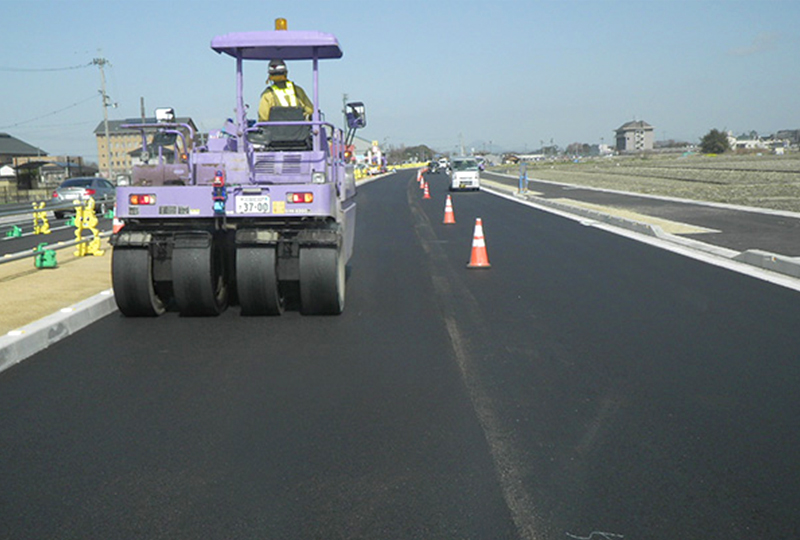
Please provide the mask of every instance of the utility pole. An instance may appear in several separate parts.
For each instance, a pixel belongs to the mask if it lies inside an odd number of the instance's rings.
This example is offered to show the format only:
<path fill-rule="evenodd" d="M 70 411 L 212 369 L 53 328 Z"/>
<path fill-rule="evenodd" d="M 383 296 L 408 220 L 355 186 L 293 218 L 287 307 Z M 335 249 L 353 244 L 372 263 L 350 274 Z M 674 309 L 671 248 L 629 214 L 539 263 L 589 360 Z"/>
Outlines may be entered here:
<path fill-rule="evenodd" d="M 111 163 L 110 140 L 108 122 L 108 114 L 109 98 L 106 92 L 106 84 L 104 72 L 105 65 L 110 65 L 110 62 L 104 58 L 95 58 L 91 63 L 99 67 L 101 75 L 101 88 L 100 92 L 102 99 L 104 122 L 104 132 L 106 144 L 106 162 L 107 166 L 106 171 L 106 178 L 111 180 Z"/>
<path fill-rule="evenodd" d="M 348 130 L 347 121 L 347 108 L 346 104 L 348 99 L 348 95 L 347 93 L 343 93 L 342 101 L 343 103 L 343 107 L 342 111 L 343 115 L 343 129 L 346 134 Z"/>

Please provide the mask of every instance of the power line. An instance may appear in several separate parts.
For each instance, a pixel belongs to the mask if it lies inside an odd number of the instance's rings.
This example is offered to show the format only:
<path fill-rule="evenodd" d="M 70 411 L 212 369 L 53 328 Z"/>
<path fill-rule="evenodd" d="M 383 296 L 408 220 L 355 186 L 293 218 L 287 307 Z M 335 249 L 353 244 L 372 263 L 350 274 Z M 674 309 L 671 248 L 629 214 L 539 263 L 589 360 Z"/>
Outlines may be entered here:
<path fill-rule="evenodd" d="M 4 67 L 0 66 L 0 71 L 13 72 L 45 72 L 64 71 L 71 70 L 80 69 L 92 66 L 93 64 L 91 61 L 90 63 L 79 65 L 67 67 L 55 68 L 26 68 Z"/>
<path fill-rule="evenodd" d="M 87 120 L 89 121 L 75 122 L 58 123 L 46 124 L 37 124 L 36 126 L 32 126 L 24 128 L 21 132 L 28 133 L 40 131 L 45 130 L 50 130 L 56 128 L 71 128 L 76 126 L 87 125 L 96 125 L 98 121 L 94 120 Z"/>
<path fill-rule="evenodd" d="M 74 103 L 68 106 L 58 110 L 33 118 L 12 124 L 4 126 L 0 126 L 0 129 L 7 129 L 16 127 L 58 114 L 62 112 L 94 99 L 95 99 L 99 96 L 95 95 L 80 101 Z"/>

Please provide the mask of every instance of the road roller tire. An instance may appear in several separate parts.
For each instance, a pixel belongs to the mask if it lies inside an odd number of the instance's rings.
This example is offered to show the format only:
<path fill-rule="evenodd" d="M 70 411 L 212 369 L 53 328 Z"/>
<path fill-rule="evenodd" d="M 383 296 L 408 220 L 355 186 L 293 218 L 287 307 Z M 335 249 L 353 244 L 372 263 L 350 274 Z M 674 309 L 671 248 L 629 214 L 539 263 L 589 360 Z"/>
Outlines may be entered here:
<path fill-rule="evenodd" d="M 204 235 L 189 235 L 176 238 L 172 256 L 172 276 L 175 301 L 181 316 L 216 316 L 223 312 L 227 306 L 227 286 L 225 282 L 224 264 L 221 250 L 211 238 Z"/>
<path fill-rule="evenodd" d="M 345 266 L 341 250 L 334 247 L 322 246 L 301 247 L 299 254 L 300 290 L 301 313 L 308 315 L 337 315 L 343 313 L 345 302 Z"/>
<path fill-rule="evenodd" d="M 112 253 L 112 282 L 115 299 L 120 312 L 129 317 L 154 317 L 162 314 L 165 310 L 164 303 L 157 293 L 153 282 L 152 257 L 149 248 L 115 248 Z"/>
<path fill-rule="evenodd" d="M 241 247 L 236 250 L 236 266 L 237 288 L 241 314 L 245 316 L 280 315 L 284 308 L 283 300 L 280 294 L 277 271 L 277 254 L 275 246 L 265 246 L 261 247 Z"/>

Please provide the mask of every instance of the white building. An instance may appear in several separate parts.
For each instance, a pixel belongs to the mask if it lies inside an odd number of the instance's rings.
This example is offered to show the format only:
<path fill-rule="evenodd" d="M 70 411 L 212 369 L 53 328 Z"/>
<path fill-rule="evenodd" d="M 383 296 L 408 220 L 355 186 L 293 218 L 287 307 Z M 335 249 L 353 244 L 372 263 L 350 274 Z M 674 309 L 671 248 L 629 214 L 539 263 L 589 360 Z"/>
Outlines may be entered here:
<path fill-rule="evenodd" d="M 628 152 L 639 152 L 653 149 L 654 145 L 654 127 L 643 121 L 632 121 L 624 124 L 615 130 L 616 136 L 616 150 L 621 153 Z"/>

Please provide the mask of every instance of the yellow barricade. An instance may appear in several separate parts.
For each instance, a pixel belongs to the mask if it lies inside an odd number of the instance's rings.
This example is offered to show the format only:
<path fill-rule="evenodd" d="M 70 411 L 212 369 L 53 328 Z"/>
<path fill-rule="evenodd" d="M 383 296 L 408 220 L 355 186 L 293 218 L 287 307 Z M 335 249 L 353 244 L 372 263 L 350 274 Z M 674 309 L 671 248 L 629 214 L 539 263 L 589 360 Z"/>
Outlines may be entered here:
<path fill-rule="evenodd" d="M 100 256 L 104 255 L 104 250 L 100 249 L 101 240 L 99 234 L 99 229 L 97 228 L 98 220 L 95 213 L 95 203 L 94 199 L 90 197 L 86 202 L 85 206 L 81 206 L 77 200 L 75 203 L 76 212 L 75 221 L 76 230 L 75 231 L 76 241 L 83 241 L 83 230 L 89 230 L 92 234 L 92 240 L 77 245 L 77 249 L 74 253 L 75 257 L 80 257 L 89 255 Z"/>
<path fill-rule="evenodd" d="M 44 209 L 45 205 L 44 201 L 38 203 L 34 202 L 32 203 L 34 211 L 33 214 L 33 230 L 34 234 L 50 234 L 51 232 L 48 220 L 46 214 L 47 213 Z"/>

